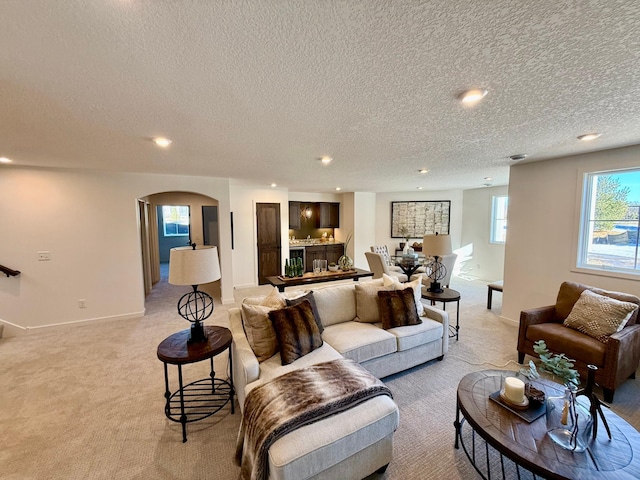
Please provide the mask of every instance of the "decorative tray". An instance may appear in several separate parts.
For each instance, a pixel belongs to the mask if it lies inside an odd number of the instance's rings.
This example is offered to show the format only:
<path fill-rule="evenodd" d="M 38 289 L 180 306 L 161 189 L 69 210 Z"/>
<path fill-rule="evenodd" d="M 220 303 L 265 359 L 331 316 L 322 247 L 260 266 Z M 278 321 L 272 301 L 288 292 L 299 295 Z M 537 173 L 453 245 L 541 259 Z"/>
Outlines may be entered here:
<path fill-rule="evenodd" d="M 357 270 L 354 269 L 348 270 L 339 270 L 334 272 L 330 271 L 323 272 L 318 274 L 311 272 L 304 273 L 302 277 L 298 277 L 298 276 L 290 278 L 280 274 L 277 278 L 283 281 L 291 281 L 303 279 L 303 280 L 308 279 L 312 279 L 328 277 L 337 276 L 353 273 Z"/>
<path fill-rule="evenodd" d="M 490 400 L 492 400 L 521 418 L 529 424 L 546 413 L 546 407 L 545 403 L 538 404 L 536 403 L 530 403 L 528 408 L 524 409 L 519 407 L 515 407 L 503 400 L 500 394 L 502 392 L 498 391 L 489 396 Z"/>

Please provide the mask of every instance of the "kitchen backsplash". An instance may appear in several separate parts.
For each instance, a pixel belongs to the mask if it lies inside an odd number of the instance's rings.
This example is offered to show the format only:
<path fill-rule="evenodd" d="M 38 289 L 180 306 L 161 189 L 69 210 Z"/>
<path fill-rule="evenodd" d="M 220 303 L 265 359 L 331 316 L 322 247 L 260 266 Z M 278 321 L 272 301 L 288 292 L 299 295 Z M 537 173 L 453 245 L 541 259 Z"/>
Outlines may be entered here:
<path fill-rule="evenodd" d="M 320 229 L 309 226 L 304 226 L 299 229 L 289 229 L 289 238 L 294 237 L 297 239 L 306 239 L 308 235 L 312 239 L 318 239 L 322 237 L 323 233 L 326 233 L 327 238 L 334 235 L 334 228 L 324 228 Z"/>

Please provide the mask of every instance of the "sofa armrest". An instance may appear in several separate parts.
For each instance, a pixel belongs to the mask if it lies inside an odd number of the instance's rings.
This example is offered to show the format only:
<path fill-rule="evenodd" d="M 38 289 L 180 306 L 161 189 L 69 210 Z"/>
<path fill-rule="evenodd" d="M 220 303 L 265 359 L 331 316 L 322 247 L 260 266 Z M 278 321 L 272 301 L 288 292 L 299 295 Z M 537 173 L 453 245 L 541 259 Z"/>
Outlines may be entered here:
<path fill-rule="evenodd" d="M 233 340 L 232 345 L 232 349 L 233 369 L 232 373 L 235 391 L 236 391 L 241 409 L 243 410 L 246 385 L 257 380 L 260 375 L 260 368 L 259 363 L 246 337 L 242 323 L 241 308 L 230 308 L 229 315 L 230 328 Z"/>
<path fill-rule="evenodd" d="M 443 355 L 448 352 L 449 336 L 449 317 L 447 312 L 432 306 L 424 304 L 423 301 L 424 311 L 423 316 L 436 321 L 442 324 L 443 328 L 443 352 L 442 350 Z"/>
<path fill-rule="evenodd" d="M 635 372 L 640 358 L 640 325 L 635 324 L 624 328 L 622 330 L 611 335 L 606 345 L 604 370 L 613 373 L 616 377 L 613 384 L 618 385 L 622 383 L 628 376 Z"/>

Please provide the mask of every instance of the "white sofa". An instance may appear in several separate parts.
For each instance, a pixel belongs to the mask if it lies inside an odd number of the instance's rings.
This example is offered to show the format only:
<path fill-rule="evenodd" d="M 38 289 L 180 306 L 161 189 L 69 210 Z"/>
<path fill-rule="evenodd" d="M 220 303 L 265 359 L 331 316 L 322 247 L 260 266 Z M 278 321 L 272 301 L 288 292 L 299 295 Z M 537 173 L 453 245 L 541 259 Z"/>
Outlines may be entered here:
<path fill-rule="evenodd" d="M 230 308 L 230 326 L 232 334 L 233 379 L 241 411 L 244 411 L 245 397 L 251 389 L 289 371 L 311 365 L 344 357 L 358 362 L 379 379 L 437 358 L 441 360 L 448 350 L 448 317 L 446 312 L 423 304 L 424 312 L 421 324 L 383 330 L 380 324 L 356 322 L 356 295 L 354 283 L 312 289 L 320 319 L 324 327 L 321 347 L 287 365 L 282 366 L 279 352 L 259 364 L 245 334 L 241 308 Z M 385 468 L 392 459 L 392 437 L 399 423 L 399 413 L 396 403 L 387 396 L 378 396 L 346 411 L 301 428 L 276 441 L 269 450 L 269 479 L 360 479 Z M 245 298 L 246 303 L 259 304 L 262 297 Z M 286 292 L 287 297 L 300 296 L 302 291 Z M 372 280 L 369 285 L 383 280 Z"/>

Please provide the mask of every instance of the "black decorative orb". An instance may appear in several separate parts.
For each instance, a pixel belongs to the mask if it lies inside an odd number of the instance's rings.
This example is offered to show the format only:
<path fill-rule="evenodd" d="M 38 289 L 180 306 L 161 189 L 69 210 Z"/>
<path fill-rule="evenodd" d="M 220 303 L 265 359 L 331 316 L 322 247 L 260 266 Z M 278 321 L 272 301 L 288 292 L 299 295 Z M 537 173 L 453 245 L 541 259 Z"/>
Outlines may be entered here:
<path fill-rule="evenodd" d="M 442 279 L 446 276 L 447 270 L 446 272 L 446 268 L 443 263 L 437 262 L 433 262 L 429 264 L 429 278 L 434 281 L 438 281 Z"/>
<path fill-rule="evenodd" d="M 180 315 L 187 320 L 193 323 L 205 320 L 213 313 L 214 308 L 213 299 L 207 293 L 199 291 L 195 291 L 184 295 L 180 299 L 178 303 L 178 310 Z"/>

